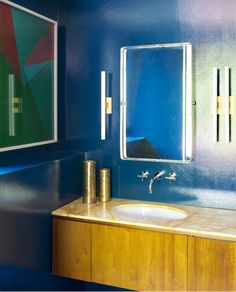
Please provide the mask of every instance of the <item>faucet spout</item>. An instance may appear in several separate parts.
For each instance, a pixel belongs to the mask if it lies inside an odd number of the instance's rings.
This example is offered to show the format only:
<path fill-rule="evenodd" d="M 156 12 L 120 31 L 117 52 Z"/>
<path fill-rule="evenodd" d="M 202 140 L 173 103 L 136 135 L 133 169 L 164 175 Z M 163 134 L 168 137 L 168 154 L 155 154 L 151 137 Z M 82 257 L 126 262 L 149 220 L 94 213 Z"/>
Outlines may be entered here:
<path fill-rule="evenodd" d="M 152 179 L 150 180 L 149 185 L 149 189 L 148 187 L 149 191 L 149 194 L 152 194 L 152 186 L 155 181 L 161 179 L 162 177 L 165 173 L 165 171 L 163 170 L 161 171 L 156 173 Z"/>
<path fill-rule="evenodd" d="M 151 179 L 149 183 L 149 194 L 152 194 L 152 186 L 154 182 L 154 179 Z"/>

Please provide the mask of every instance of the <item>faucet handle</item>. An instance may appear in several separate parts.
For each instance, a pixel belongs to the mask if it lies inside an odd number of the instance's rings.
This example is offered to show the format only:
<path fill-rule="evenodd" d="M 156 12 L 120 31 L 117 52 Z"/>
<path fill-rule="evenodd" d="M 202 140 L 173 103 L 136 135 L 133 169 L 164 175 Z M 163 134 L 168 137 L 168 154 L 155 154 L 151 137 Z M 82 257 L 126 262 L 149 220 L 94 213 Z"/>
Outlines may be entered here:
<path fill-rule="evenodd" d="M 171 172 L 170 171 L 169 176 L 165 177 L 166 179 L 170 181 L 170 183 L 173 181 L 175 181 L 177 176 L 175 172 Z"/>
<path fill-rule="evenodd" d="M 165 173 L 165 170 L 161 170 L 163 171 L 159 171 L 155 173 L 153 178 L 154 180 L 158 180 L 162 178 L 162 177 Z"/>
<path fill-rule="evenodd" d="M 142 171 L 142 173 L 137 175 L 137 177 L 141 179 L 143 183 L 144 179 L 147 179 L 149 175 L 149 172 L 147 171 Z"/>

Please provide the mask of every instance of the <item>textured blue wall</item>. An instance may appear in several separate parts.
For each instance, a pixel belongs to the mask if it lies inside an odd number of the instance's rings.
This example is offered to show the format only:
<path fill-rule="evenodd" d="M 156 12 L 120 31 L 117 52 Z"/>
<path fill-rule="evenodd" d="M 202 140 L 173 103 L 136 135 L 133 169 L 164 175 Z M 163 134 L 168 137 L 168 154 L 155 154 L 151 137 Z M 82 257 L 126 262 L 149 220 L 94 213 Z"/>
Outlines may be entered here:
<path fill-rule="evenodd" d="M 235 57 L 236 39 L 236 1 L 224 0 L 158 0 L 118 0 L 72 0 L 70 1 L 59 1 L 59 23 L 65 29 L 66 51 L 66 85 L 65 89 L 66 99 L 65 137 L 67 141 L 65 145 L 71 149 L 86 151 L 88 158 L 97 159 L 99 166 L 112 167 L 112 193 L 114 197 L 120 197 L 156 201 L 177 202 L 187 204 L 225 208 L 236 208 L 235 178 L 236 174 L 236 115 L 232 119 L 232 141 L 228 146 L 224 142 L 224 125 L 223 116 L 220 120 L 220 142 L 214 145 L 212 141 L 212 118 L 211 111 L 212 79 L 212 66 L 216 66 L 221 69 L 222 75 L 224 66 L 230 66 L 232 74 L 232 95 L 236 95 L 235 80 L 236 61 Z M 130 45 L 176 42 L 193 42 L 193 95 L 197 102 L 195 116 L 194 155 L 194 161 L 188 165 L 176 164 L 121 161 L 119 157 L 119 89 L 120 81 L 119 71 L 120 47 Z M 100 141 L 100 70 L 105 70 L 109 72 L 111 77 L 110 93 L 113 98 L 113 114 L 110 122 L 109 137 L 106 141 Z M 148 170 L 153 173 L 163 169 L 177 172 L 178 180 L 171 185 L 165 180 L 155 183 L 152 196 L 147 193 L 147 183 L 141 183 L 136 176 L 142 170 Z M 221 91 L 223 95 L 223 78 L 221 74 Z"/>
<path fill-rule="evenodd" d="M 20 168 L 27 168 L 10 174 L 0 176 L 0 231 L 1 235 L 0 244 L 0 291 L 15 290 L 31 291 L 36 290 L 78 290 L 84 290 L 85 283 L 78 281 L 57 277 L 51 275 L 51 218 L 50 214 L 51 210 L 63 205 L 76 198 L 80 190 L 81 165 L 82 157 L 78 160 L 73 157 L 71 161 L 59 162 L 63 157 L 63 153 L 56 153 L 58 149 L 58 145 L 55 144 L 6 152 L 0 154 L 0 165 L 6 165 L 0 167 L 1 172 L 15 171 Z M 57 1 L 37 0 L 15 0 L 16 3 L 57 20 Z M 64 102 L 60 95 L 59 100 L 59 112 L 63 122 Z M 60 129 L 60 137 L 63 137 L 63 126 Z M 32 270 L 25 268 L 19 268 L 20 266 L 33 268 L 36 270 Z M 29 169 L 32 163 L 39 166 Z M 55 161 L 47 163 L 45 162 L 55 159 Z"/>
<path fill-rule="evenodd" d="M 0 174 L 9 173 L 0 176 L 0 231 L 1 235 L 0 244 L 0 291 L 32 291 L 36 290 L 49 291 L 81 291 L 92 290 L 100 291 L 123 290 L 113 287 L 93 284 L 51 275 L 51 220 L 50 211 L 66 204 L 70 201 L 76 199 L 81 192 L 81 177 L 83 154 L 79 153 L 58 152 L 60 143 L 56 144 L 0 153 Z M 64 29 L 59 27 L 59 139 L 63 140 L 65 136 L 65 126 L 64 117 L 66 103 L 64 97 L 64 83 L 65 78 L 64 61 L 65 52 L 64 47 Z M 16 3 L 57 20 L 57 1 L 37 0 L 15 0 Z"/>

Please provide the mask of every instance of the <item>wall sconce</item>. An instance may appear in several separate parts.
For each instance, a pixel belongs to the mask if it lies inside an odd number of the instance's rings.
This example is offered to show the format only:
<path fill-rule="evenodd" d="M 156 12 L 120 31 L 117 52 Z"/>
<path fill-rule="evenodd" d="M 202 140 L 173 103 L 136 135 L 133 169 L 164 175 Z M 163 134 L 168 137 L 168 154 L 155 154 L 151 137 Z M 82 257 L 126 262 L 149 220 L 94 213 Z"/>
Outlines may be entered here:
<path fill-rule="evenodd" d="M 219 130 L 219 115 L 224 114 L 225 124 L 225 143 L 227 144 L 232 141 L 231 140 L 231 123 L 232 105 L 233 99 L 230 93 L 230 68 L 226 66 L 224 68 L 224 97 L 222 98 L 219 93 L 219 71 L 220 70 L 215 67 L 211 68 L 213 69 L 213 86 L 212 90 L 213 94 L 212 96 L 213 118 L 213 143 L 217 143 L 219 140 L 219 134 L 218 136 Z"/>
<path fill-rule="evenodd" d="M 230 124 L 231 120 L 230 113 L 230 106 L 229 102 L 230 98 L 230 71 L 229 67 L 225 67 L 224 70 L 224 98 L 225 106 L 224 104 L 225 112 L 225 142 L 227 145 L 230 141 L 230 135 L 231 137 L 230 128 Z"/>
<path fill-rule="evenodd" d="M 106 71 L 101 71 L 101 140 L 106 140 L 106 115 L 111 115 L 112 113 L 112 98 L 106 96 L 107 82 L 107 76 Z"/>

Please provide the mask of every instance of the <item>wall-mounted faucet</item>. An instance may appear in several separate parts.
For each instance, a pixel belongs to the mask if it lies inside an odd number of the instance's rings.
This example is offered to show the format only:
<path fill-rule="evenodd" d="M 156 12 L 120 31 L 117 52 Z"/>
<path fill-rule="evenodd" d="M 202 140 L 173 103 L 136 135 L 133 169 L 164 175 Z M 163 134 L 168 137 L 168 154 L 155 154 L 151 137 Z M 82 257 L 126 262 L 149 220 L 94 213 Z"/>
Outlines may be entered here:
<path fill-rule="evenodd" d="M 154 177 L 150 180 L 149 185 L 149 194 L 152 194 L 152 187 L 153 183 L 157 180 L 160 180 L 165 173 L 165 172 L 163 169 L 162 171 L 155 173 Z"/>
<path fill-rule="evenodd" d="M 152 188 L 153 184 L 156 180 L 160 180 L 166 172 L 165 170 L 161 170 L 163 171 L 156 172 L 153 177 L 153 178 L 150 179 L 148 187 L 149 193 L 150 194 L 152 194 Z M 149 171 L 142 171 L 141 173 L 136 176 L 141 179 L 142 183 L 146 178 L 147 180 L 150 174 Z M 169 172 L 168 176 L 165 177 L 170 183 L 174 181 L 176 181 L 177 175 L 175 172 Z"/>

